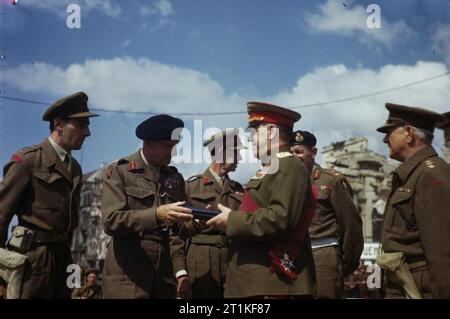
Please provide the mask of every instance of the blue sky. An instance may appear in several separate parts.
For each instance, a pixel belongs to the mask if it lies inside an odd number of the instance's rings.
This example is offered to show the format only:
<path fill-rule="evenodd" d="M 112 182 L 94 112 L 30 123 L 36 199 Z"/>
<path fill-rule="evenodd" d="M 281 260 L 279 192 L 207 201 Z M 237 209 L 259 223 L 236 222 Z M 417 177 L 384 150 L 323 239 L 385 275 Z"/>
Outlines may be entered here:
<path fill-rule="evenodd" d="M 0 14 L 3 18 L 0 51 L 6 58 L 1 60 L 0 77 L 3 96 L 46 102 L 50 103 L 62 96 L 81 90 L 89 95 L 90 108 L 172 113 L 245 111 L 245 102 L 252 100 L 263 100 L 290 107 L 351 97 L 387 89 L 446 73 L 450 64 L 450 3 L 445 0 L 422 1 L 416 0 L 373 1 L 229 0 L 150 0 L 146 1 L 62 0 L 19 1 L 14 7 L 9 1 L 1 0 Z M 450 110 L 450 78 L 445 76 L 422 84 L 372 97 L 308 108 L 297 109 L 304 117 L 295 127 L 313 131 L 318 136 L 320 147 L 340 139 L 356 136 L 367 136 L 372 149 L 386 155 L 387 149 L 374 129 L 385 121 L 387 114 L 383 104 L 388 101 L 427 107 L 438 112 Z M 76 154 L 86 172 L 132 152 L 140 146 L 133 129 L 149 115 L 102 113 L 101 117 L 92 119 L 92 136 L 87 140 L 83 151 Z M 24 146 L 41 142 L 48 134 L 47 123 L 41 122 L 41 115 L 47 106 L 0 99 L 0 166 L 4 165 L 14 151 Z M 190 129 L 194 119 L 203 119 L 203 127 L 245 127 L 246 114 L 205 116 L 182 116 Z M 69 29 L 66 25 L 66 6 L 72 3 L 79 4 L 81 11 L 81 29 Z M 381 29 L 370 29 L 366 26 L 367 6 L 375 2 L 381 9 Z M 203 168 L 206 164 L 180 166 L 185 178 Z M 237 173 L 242 182 L 253 173 L 243 167 Z M 437 130 L 435 145 L 438 150 L 442 145 L 442 132 Z"/>

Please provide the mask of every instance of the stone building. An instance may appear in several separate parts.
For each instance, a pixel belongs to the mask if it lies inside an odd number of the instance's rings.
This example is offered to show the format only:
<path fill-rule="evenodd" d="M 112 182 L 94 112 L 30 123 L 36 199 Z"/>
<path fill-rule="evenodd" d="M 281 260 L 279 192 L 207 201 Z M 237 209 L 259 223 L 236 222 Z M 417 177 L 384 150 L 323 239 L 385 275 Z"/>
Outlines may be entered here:
<path fill-rule="evenodd" d="M 324 147 L 321 154 L 323 166 L 327 168 L 332 168 L 342 173 L 348 180 L 352 186 L 354 194 L 354 199 L 357 204 L 360 211 L 363 222 L 363 234 L 366 242 L 378 242 L 380 239 L 380 234 L 382 217 L 390 189 L 390 174 L 396 165 L 384 156 L 376 153 L 368 149 L 368 141 L 366 138 L 356 137 Z"/>
<path fill-rule="evenodd" d="M 98 269 L 102 269 L 106 251 L 106 246 L 110 237 L 104 233 L 102 225 L 101 206 L 101 197 L 103 178 L 105 171 L 105 167 L 100 169 L 83 175 L 83 186 L 81 190 L 81 197 L 79 217 L 79 225 L 74 233 L 72 243 L 72 255 L 75 263 L 82 267 L 87 268 L 94 267 Z"/>

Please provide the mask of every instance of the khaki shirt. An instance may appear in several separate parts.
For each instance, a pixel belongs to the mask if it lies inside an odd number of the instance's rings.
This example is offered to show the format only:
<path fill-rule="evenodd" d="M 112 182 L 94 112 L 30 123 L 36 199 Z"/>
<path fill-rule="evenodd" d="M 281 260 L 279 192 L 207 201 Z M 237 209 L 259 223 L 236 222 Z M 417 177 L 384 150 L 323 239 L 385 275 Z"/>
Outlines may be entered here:
<path fill-rule="evenodd" d="M 432 298 L 450 298 L 450 212 L 450 166 L 441 158 L 437 154 L 432 147 L 426 147 L 416 153 L 395 169 L 393 173 L 392 189 L 386 207 L 384 214 L 382 236 L 382 245 L 384 252 L 404 252 L 406 256 L 406 262 L 412 262 L 426 260 L 430 275 Z"/>
<path fill-rule="evenodd" d="M 311 196 L 311 185 L 308 170 L 303 162 L 288 152 L 278 153 L 279 161 L 279 169 L 274 173 L 259 172 L 247 183 L 246 188 L 253 200 L 257 202 L 260 208 L 252 213 L 236 210 L 229 213 L 226 235 L 232 240 L 229 246 L 229 262 L 226 275 L 225 297 L 238 298 L 253 296 L 294 296 L 314 294 L 315 271 L 313 258 L 309 236 L 306 236 L 301 248 L 296 270 L 299 274 L 297 278 L 288 282 L 270 271 L 271 260 L 268 254 L 270 248 L 292 237 L 295 233 L 297 225 L 301 218 L 307 211 Z"/>
<path fill-rule="evenodd" d="M 344 271 L 344 275 L 348 275 L 358 268 L 361 254 L 364 246 L 364 241 L 362 231 L 362 221 L 357 208 L 352 199 L 352 190 L 350 184 L 338 171 L 325 169 L 316 164 L 313 169 L 311 177 L 312 184 L 316 186 L 318 193 L 317 207 L 309 230 L 311 239 L 318 239 L 328 237 L 333 237 L 338 238 L 343 255 Z"/>
<path fill-rule="evenodd" d="M 69 170 L 58 156 L 47 138 L 41 144 L 28 147 L 21 150 L 14 154 L 11 161 L 4 168 L 4 177 L 0 184 L 0 246 L 4 246 L 7 235 L 8 227 L 13 215 L 17 215 L 19 224 L 36 230 L 51 231 L 57 233 L 71 232 L 78 226 L 78 214 L 80 198 L 81 180 L 82 173 L 79 165 L 74 158 Z"/>
<path fill-rule="evenodd" d="M 218 209 L 218 204 L 221 204 L 232 209 L 238 209 L 241 203 L 244 189 L 237 181 L 230 180 L 228 176 L 224 177 L 221 186 L 214 176 L 208 167 L 203 174 L 192 176 L 186 182 L 186 192 L 191 201 L 192 205 L 197 208 L 204 208 L 208 205 L 211 205 L 210 209 Z M 204 230 L 201 232 L 203 233 L 215 234 L 220 233 L 212 228 Z"/>

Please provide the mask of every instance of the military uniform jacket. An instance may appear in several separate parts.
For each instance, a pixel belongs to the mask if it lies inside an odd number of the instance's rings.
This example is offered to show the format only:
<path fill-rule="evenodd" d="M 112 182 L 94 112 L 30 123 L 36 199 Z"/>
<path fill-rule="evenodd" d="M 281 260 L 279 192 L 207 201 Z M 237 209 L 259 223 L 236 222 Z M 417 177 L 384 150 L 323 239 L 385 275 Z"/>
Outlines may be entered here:
<path fill-rule="evenodd" d="M 430 277 L 432 298 L 450 298 L 450 202 L 450 166 L 440 158 L 432 147 L 426 147 L 416 153 L 394 170 L 393 174 L 392 189 L 385 210 L 383 223 L 382 244 L 384 252 L 404 252 L 406 256 L 406 262 L 412 262 L 426 260 Z"/>
<path fill-rule="evenodd" d="M 70 172 L 66 166 L 60 159 L 49 141 L 45 139 L 41 144 L 25 148 L 14 154 L 11 160 L 4 168 L 4 177 L 0 184 L 0 247 L 5 245 L 9 223 L 14 215 L 18 216 L 19 224 L 35 230 L 50 231 L 57 233 L 71 232 L 78 226 L 78 214 L 80 198 L 81 180 L 81 168 L 73 157 Z"/>
<path fill-rule="evenodd" d="M 174 274 L 178 271 L 186 268 L 185 261 L 184 240 L 177 235 L 176 229 L 167 230 L 164 226 L 160 225 L 156 217 L 157 206 L 187 199 L 185 191 L 184 178 L 172 167 L 162 167 L 158 173 L 154 167 L 146 165 L 139 151 L 114 163 L 108 168 L 107 175 L 104 182 L 102 196 L 102 210 L 104 231 L 113 238 L 109 246 L 105 260 L 103 293 L 106 298 L 146 298 L 150 297 L 169 298 L 166 295 L 162 296 L 153 290 L 160 277 L 168 284 L 176 285 Z"/>
<path fill-rule="evenodd" d="M 278 153 L 279 161 L 279 168 L 275 173 L 265 174 L 264 170 L 257 173 L 246 185 L 246 189 L 254 200 L 259 204 L 259 208 L 252 213 L 236 210 L 231 211 L 229 215 L 226 234 L 231 240 L 229 248 L 229 262 L 226 275 L 225 297 L 232 298 L 255 296 L 290 296 L 314 294 L 315 277 L 314 264 L 309 236 L 304 239 L 296 266 L 297 278 L 291 281 L 285 281 L 275 273 L 271 273 L 269 269 L 271 262 L 268 252 L 271 247 L 292 237 L 295 233 L 296 227 L 302 215 L 306 213 L 311 196 L 311 186 L 308 170 L 303 162 L 287 152 Z"/>
<path fill-rule="evenodd" d="M 352 190 L 350 184 L 338 171 L 325 169 L 316 164 L 313 169 L 311 177 L 312 184 L 317 188 L 319 194 L 316 209 L 309 231 L 311 239 L 316 239 L 328 237 L 334 237 L 339 239 L 341 250 L 343 255 L 344 271 L 345 276 L 351 274 L 359 265 L 360 258 L 364 245 L 364 241 L 362 231 L 362 221 L 357 208 L 352 199 Z"/>
<path fill-rule="evenodd" d="M 232 209 L 238 209 L 242 201 L 243 187 L 237 182 L 229 179 L 228 176 L 223 179 L 223 185 L 219 184 L 212 174 L 208 167 L 203 174 L 194 176 L 188 179 L 186 183 L 186 192 L 193 206 L 199 208 L 205 208 L 207 205 L 211 205 L 211 209 L 218 209 L 218 204 L 221 204 Z M 218 234 L 221 233 L 211 228 L 202 231 L 201 233 L 212 234 Z"/>

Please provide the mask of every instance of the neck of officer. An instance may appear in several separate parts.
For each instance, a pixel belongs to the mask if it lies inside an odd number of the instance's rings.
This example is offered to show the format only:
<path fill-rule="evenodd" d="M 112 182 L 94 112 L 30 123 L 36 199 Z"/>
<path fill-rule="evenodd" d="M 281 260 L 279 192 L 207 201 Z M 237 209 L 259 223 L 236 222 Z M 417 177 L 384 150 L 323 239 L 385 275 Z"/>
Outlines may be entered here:
<path fill-rule="evenodd" d="M 399 160 L 399 161 L 404 162 L 421 150 L 429 146 L 431 146 L 418 140 L 416 140 L 414 144 L 410 145 L 407 146 L 400 155 L 401 157 Z"/>
<path fill-rule="evenodd" d="M 64 144 L 63 140 L 62 139 L 57 130 L 55 130 L 50 134 L 50 138 L 57 144 L 62 148 L 68 153 L 72 152 L 71 151 L 70 147 Z"/>

